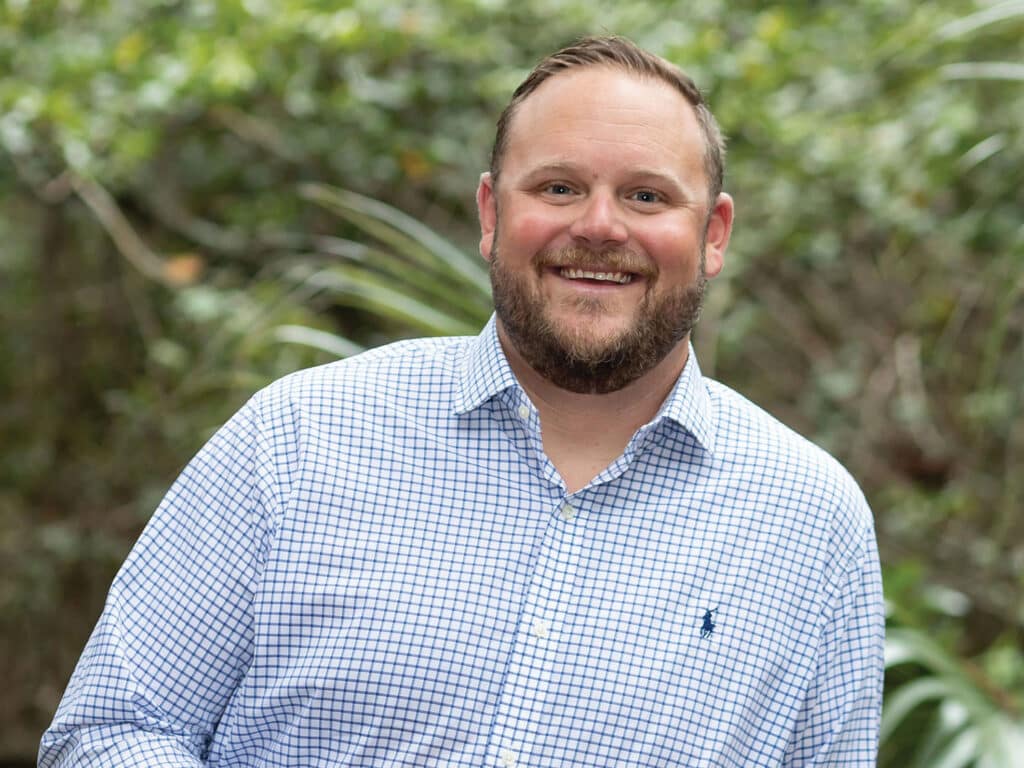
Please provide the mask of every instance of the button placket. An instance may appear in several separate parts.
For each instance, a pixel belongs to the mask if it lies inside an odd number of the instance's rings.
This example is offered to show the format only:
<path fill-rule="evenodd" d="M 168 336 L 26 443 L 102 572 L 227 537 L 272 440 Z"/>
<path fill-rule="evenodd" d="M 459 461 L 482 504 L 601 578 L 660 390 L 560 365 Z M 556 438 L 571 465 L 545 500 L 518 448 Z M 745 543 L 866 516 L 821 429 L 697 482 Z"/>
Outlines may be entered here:
<path fill-rule="evenodd" d="M 543 763 L 543 755 L 532 755 L 532 747 L 537 735 L 543 732 L 549 710 L 545 701 L 553 687 L 551 683 L 559 652 L 559 618 L 566 615 L 572 606 L 577 572 L 581 558 L 581 547 L 578 512 L 574 507 L 566 520 L 564 502 L 552 509 L 523 607 L 523 611 L 492 735 L 492 756 L 498 757 L 498 764 L 503 766 L 504 749 L 511 752 L 517 761 L 511 765 Z"/>

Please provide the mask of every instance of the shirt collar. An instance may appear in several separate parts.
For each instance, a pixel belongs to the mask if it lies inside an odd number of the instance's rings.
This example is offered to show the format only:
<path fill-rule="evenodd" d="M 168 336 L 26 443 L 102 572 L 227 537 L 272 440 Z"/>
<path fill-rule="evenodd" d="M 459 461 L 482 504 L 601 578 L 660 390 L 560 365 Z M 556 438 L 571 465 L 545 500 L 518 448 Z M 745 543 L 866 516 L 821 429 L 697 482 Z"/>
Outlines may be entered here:
<path fill-rule="evenodd" d="M 519 386 L 501 346 L 497 333 L 496 319 L 493 314 L 480 334 L 471 341 L 462 362 L 454 408 L 456 414 L 468 413 L 507 389 Z M 666 419 L 673 421 L 693 436 L 707 452 L 714 454 L 714 435 L 712 403 L 691 343 L 688 350 L 687 363 L 671 392 L 652 422 L 652 426 Z"/>
<path fill-rule="evenodd" d="M 477 408 L 498 394 L 510 388 L 519 386 L 500 344 L 497 333 L 496 318 L 494 314 L 477 337 L 471 341 L 462 362 L 455 401 L 455 414 L 464 414 Z"/>
<path fill-rule="evenodd" d="M 652 423 L 655 424 L 664 419 L 672 420 L 693 436 L 700 445 L 709 453 L 714 454 L 715 440 L 713 405 L 692 344 L 689 343 L 687 361 L 679 378 Z"/>

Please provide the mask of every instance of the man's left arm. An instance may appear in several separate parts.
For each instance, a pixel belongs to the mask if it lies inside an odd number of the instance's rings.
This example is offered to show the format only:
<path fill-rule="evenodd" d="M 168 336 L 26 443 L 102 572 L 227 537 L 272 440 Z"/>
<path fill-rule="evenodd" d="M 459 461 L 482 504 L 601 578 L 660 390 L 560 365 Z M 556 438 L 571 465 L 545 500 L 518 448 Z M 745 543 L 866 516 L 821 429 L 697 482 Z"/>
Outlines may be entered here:
<path fill-rule="evenodd" d="M 869 510 L 864 502 L 860 541 L 827 606 L 819 649 L 817 672 L 811 683 L 783 764 L 787 768 L 857 768 L 876 765 L 884 670 L 884 635 L 885 625 L 881 575 L 877 547 Z"/>

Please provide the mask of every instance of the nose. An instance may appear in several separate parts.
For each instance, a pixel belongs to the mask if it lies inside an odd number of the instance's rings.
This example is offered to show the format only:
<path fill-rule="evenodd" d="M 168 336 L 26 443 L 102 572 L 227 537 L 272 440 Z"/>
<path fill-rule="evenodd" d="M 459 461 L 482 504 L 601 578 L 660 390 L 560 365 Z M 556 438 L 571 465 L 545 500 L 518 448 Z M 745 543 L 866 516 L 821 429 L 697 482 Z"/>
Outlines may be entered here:
<path fill-rule="evenodd" d="M 583 242 L 592 247 L 604 247 L 608 245 L 625 243 L 628 238 L 628 231 L 622 217 L 622 212 L 614 194 L 598 190 L 591 192 L 583 202 L 576 217 L 570 227 L 569 233 L 576 241 Z"/>

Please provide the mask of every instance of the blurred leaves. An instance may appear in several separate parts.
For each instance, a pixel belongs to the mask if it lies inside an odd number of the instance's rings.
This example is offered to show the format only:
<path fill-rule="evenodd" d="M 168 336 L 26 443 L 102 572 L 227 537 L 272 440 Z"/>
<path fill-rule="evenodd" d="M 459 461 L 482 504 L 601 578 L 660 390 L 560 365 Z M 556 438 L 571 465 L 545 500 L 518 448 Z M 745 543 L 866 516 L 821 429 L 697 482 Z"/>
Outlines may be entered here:
<path fill-rule="evenodd" d="M 379 241 L 387 251 L 333 241 L 332 255 L 344 258 L 347 264 L 325 266 L 309 275 L 306 280 L 330 290 L 337 303 L 355 306 L 421 335 L 475 335 L 490 314 L 489 278 L 481 260 L 472 258 L 428 227 L 392 207 L 350 191 L 310 184 L 301 189 L 303 196 L 323 206 L 358 229 L 364 238 Z"/>
<path fill-rule="evenodd" d="M 918 665 L 923 674 L 897 687 L 886 699 L 881 728 L 882 753 L 880 764 L 951 768 L 1003 768 L 1011 766 L 1024 751 L 1024 698 L 1011 696 L 1007 691 L 1011 685 L 1019 688 L 1024 657 L 1017 647 L 1006 644 L 994 649 L 980 662 L 960 659 L 918 629 L 890 628 L 887 634 L 886 665 L 889 669 L 908 664 Z M 987 673 L 985 666 L 1001 671 L 1002 680 L 997 681 Z"/>

